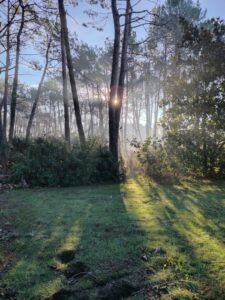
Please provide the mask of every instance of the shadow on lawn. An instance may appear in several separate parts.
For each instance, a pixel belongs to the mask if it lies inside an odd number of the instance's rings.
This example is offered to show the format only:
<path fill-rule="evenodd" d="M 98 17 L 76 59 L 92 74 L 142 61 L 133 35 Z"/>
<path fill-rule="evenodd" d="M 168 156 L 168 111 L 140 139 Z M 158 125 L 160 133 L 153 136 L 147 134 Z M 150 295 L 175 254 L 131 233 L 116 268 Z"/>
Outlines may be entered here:
<path fill-rule="evenodd" d="M 224 266 L 225 258 L 225 232 L 224 217 L 225 213 L 224 196 L 225 191 L 224 186 L 214 185 L 212 182 L 211 185 L 195 185 L 187 184 L 171 186 L 154 185 L 151 189 L 157 200 L 161 199 L 161 204 L 158 210 L 155 211 L 159 225 L 158 229 L 161 234 L 165 236 L 164 245 L 167 249 L 168 258 L 164 268 L 170 269 L 176 275 L 174 279 L 174 286 L 179 286 L 190 291 L 201 299 L 225 299 L 225 270 Z M 192 299 L 191 294 L 190 297 L 184 299 Z M 137 183 L 141 186 L 141 182 Z"/>
<path fill-rule="evenodd" d="M 17 200 L 17 218 L 18 238 L 11 243 L 11 250 L 17 253 L 13 264 L 3 276 L 4 283 L 11 293 L 16 295 L 16 299 L 44 299 L 48 297 L 55 299 L 121 299 L 129 296 L 140 288 L 140 283 L 145 280 L 144 263 L 142 259 L 142 249 L 145 242 L 145 233 L 132 216 L 128 214 L 123 202 L 124 192 L 119 185 L 53 190 L 23 191 Z M 83 274 L 73 273 L 76 275 L 68 278 L 64 276 L 73 263 L 81 263 L 85 266 Z M 68 250 L 74 251 L 74 260 L 65 264 L 61 263 L 58 254 Z"/>
<path fill-rule="evenodd" d="M 152 183 L 148 185 L 143 181 L 136 179 L 121 186 L 117 185 L 99 186 L 69 189 L 56 189 L 16 191 L 13 197 L 17 216 L 16 224 L 19 236 L 11 242 L 11 249 L 17 255 L 14 263 L 6 274 L 3 274 L 3 280 L 9 290 L 16 293 L 16 299 L 60 299 L 121 299 L 137 293 L 136 299 L 152 299 L 224 299 L 225 274 L 224 270 L 225 252 L 224 242 L 225 238 L 225 228 L 223 219 L 225 214 L 224 196 L 225 188 L 219 185 L 193 185 L 189 184 L 169 185 L 164 186 Z M 59 254 L 68 250 L 73 252 L 73 261 L 64 264 L 60 263 Z M 68 276 L 68 270 L 73 262 L 78 269 L 78 264 L 84 267 L 77 273 L 75 269 L 72 277 Z M 141 291 L 143 287 L 143 296 Z"/>

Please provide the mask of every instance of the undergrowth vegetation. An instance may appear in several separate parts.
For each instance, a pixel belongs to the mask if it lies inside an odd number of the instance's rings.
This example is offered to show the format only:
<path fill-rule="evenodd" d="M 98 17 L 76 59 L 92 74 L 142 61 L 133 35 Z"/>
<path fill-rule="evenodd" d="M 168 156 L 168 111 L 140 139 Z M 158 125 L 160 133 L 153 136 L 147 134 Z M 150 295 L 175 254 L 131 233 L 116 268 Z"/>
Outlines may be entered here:
<path fill-rule="evenodd" d="M 19 139 L 14 139 L 10 153 L 10 164 L 9 168 L 12 181 L 18 183 L 25 180 L 26 183 L 31 186 L 72 186 L 108 182 L 118 182 L 124 178 L 124 171 L 117 162 L 115 162 L 106 145 L 94 139 L 90 140 L 83 146 L 76 144 L 69 150 L 65 143 L 55 139 L 44 139 L 38 138 L 27 143 L 23 140 Z"/>
<path fill-rule="evenodd" d="M 185 135 L 172 135 L 168 132 L 169 138 L 161 139 L 157 139 L 150 138 L 141 143 L 134 139 L 131 144 L 136 150 L 138 160 L 143 168 L 146 175 L 156 180 L 167 180 L 165 179 L 173 180 L 185 178 L 189 177 L 192 178 L 225 179 L 225 148 L 223 143 L 216 143 L 209 139 L 207 145 L 207 155 L 204 148 L 201 144 L 201 137 L 189 133 Z"/>

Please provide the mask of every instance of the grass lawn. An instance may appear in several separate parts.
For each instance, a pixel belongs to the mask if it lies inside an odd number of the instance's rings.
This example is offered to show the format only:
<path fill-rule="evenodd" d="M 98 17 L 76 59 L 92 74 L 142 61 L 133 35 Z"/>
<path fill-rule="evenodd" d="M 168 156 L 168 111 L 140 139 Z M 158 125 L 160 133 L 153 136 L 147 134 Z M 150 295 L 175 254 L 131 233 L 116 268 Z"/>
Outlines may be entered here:
<path fill-rule="evenodd" d="M 8 191 L 0 195 L 0 299 L 116 299 L 206 299 L 225 300 L 225 183 L 184 183 L 177 185 L 161 185 L 154 183 L 149 184 L 142 179 L 131 179 L 126 184 L 54 189 L 33 189 Z"/>

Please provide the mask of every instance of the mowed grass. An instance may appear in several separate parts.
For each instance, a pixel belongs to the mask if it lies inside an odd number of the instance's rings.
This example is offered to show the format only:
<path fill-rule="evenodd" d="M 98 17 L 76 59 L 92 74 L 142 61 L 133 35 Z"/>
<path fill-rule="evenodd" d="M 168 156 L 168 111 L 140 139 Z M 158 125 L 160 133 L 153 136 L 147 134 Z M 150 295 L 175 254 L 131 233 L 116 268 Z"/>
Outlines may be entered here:
<path fill-rule="evenodd" d="M 74 291 L 72 295 L 60 299 L 101 299 L 101 290 L 119 280 L 124 280 L 135 286 L 135 291 L 126 299 L 225 299 L 225 183 L 202 182 L 196 183 L 183 183 L 176 185 L 162 185 L 142 179 L 133 179 L 121 185 L 110 185 L 87 187 L 52 189 L 34 189 L 9 191 L 0 196 L 0 288 L 2 300 L 14 295 L 15 299 L 44 299 L 50 297 L 63 288 Z M 68 265 L 60 262 L 58 255 L 64 250 L 74 250 L 74 261 L 83 262 L 89 269 L 83 276 L 68 280 L 63 274 Z M 115 300 L 123 298 L 118 295 Z"/>

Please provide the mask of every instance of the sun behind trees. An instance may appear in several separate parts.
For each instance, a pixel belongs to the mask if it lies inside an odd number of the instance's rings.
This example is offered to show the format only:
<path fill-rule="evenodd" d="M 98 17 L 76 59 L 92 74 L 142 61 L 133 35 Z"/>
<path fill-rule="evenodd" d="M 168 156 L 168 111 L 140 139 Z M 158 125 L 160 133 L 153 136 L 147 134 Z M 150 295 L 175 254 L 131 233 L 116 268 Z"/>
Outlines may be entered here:
<path fill-rule="evenodd" d="M 225 0 L 160 0 L 0 0 L 0 299 L 10 300 L 225 300 L 225 222 L 225 20 Z M 207 3 L 208 12 L 201 8 Z M 212 15 L 217 10 L 219 17 Z"/>
<path fill-rule="evenodd" d="M 58 158 L 67 173 L 69 166 L 60 150 L 64 148 L 73 161 L 80 160 L 87 171 L 90 157 L 99 157 L 100 169 L 105 169 L 104 164 L 114 172 L 111 178 L 124 178 L 125 169 L 131 173 L 139 168 L 155 178 L 196 176 L 201 177 L 224 177 L 224 67 L 224 22 L 219 19 L 206 20 L 206 12 L 201 9 L 200 4 L 193 1 L 166 1 L 162 6 L 128 1 L 88 1 L 82 4 L 86 15 L 86 21 L 82 23 L 84 29 L 94 32 L 104 32 L 104 25 L 109 23 L 113 32 L 101 45 L 93 46 L 78 39 L 79 27 L 73 20 L 70 10 L 76 14 L 80 6 L 75 0 L 73 4 L 62 1 L 9 1 L 1 1 L 1 12 L 3 21 L 0 28 L 2 53 L 1 82 L 2 100 L 0 104 L 0 132 L 1 164 L 8 175 L 17 182 L 24 180 L 31 184 L 31 171 L 35 169 L 33 162 L 38 166 L 43 165 L 35 153 L 37 145 L 50 146 L 49 151 L 58 151 Z M 28 69 L 32 77 L 39 73 L 41 79 L 34 84 L 23 82 Z M 48 161 L 40 169 L 52 170 L 55 163 Z M 77 171 L 77 164 L 70 163 L 74 175 Z M 136 148 L 140 166 L 132 154 Z M 95 181 L 91 170 L 88 177 Z M 84 157 L 78 156 L 79 148 Z M 33 182 L 40 184 L 38 177 Z M 94 163 L 94 169 L 99 167 Z M 104 154 L 108 157 L 105 162 Z"/>

